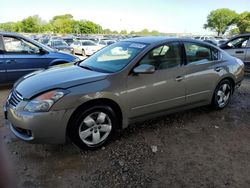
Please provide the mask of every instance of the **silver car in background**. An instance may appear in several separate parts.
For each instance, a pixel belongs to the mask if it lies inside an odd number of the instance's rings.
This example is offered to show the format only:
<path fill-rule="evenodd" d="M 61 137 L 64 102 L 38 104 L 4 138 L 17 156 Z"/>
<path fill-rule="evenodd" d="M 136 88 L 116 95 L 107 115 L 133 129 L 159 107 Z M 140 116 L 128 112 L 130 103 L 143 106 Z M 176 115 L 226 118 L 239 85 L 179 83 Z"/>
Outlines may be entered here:
<path fill-rule="evenodd" d="M 4 109 L 6 118 L 13 133 L 21 139 L 33 143 L 64 143 L 67 137 L 76 145 L 81 148 L 97 148 L 108 142 L 120 129 L 126 128 L 128 124 L 166 114 L 210 104 L 217 109 L 222 109 L 227 105 L 236 87 L 240 85 L 244 75 L 244 65 L 242 61 L 229 55 L 219 48 L 197 40 L 159 37 L 139 37 L 118 42 L 104 48 L 83 61 L 72 65 L 64 65 L 33 73 L 27 75 L 16 82 L 6 102 Z"/>
<path fill-rule="evenodd" d="M 97 51 L 104 47 L 103 45 L 99 45 L 94 42 L 90 40 L 78 40 L 80 41 L 76 41 L 71 44 L 71 46 L 73 49 L 74 54 L 81 54 L 83 56 L 89 56 L 93 54 Z"/>
<path fill-rule="evenodd" d="M 230 39 L 226 42 L 221 45 L 220 44 L 220 48 L 224 50 L 229 53 L 229 54 L 242 60 L 245 64 L 245 70 L 246 72 L 250 72 L 250 33 L 246 34 L 244 34 L 238 35 Z"/>

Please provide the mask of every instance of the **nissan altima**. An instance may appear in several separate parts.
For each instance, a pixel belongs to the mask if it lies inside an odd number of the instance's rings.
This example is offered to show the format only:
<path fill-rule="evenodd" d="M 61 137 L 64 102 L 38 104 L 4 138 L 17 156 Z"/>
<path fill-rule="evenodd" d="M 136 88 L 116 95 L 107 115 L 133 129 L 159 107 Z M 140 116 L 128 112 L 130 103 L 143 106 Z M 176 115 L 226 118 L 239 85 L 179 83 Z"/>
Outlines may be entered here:
<path fill-rule="evenodd" d="M 58 66 L 32 73 L 23 77 L 16 82 L 8 97 L 4 108 L 5 116 L 12 132 L 20 139 L 33 143 L 52 143 L 56 144 L 64 143 L 68 137 L 74 144 L 81 148 L 97 148 L 107 143 L 120 129 L 124 129 L 131 123 L 179 111 L 206 105 L 211 105 L 216 109 L 222 109 L 227 106 L 234 91 L 241 84 L 244 74 L 244 65 L 242 61 L 229 55 L 222 50 L 212 45 L 197 40 L 159 37 L 139 37 L 122 41 L 106 47 L 84 60 L 73 65 Z"/>

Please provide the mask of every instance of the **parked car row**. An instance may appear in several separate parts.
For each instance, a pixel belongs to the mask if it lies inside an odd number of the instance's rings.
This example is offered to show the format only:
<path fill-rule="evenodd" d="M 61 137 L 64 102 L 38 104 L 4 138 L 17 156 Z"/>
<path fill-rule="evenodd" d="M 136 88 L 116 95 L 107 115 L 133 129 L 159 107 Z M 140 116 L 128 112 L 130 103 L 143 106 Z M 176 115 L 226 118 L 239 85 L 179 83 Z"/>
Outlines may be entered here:
<path fill-rule="evenodd" d="M 118 41 L 119 40 L 118 38 L 114 39 L 114 38 L 86 36 L 68 36 L 64 37 L 52 36 L 45 35 L 45 36 L 36 37 L 36 40 L 41 43 L 59 51 L 61 51 L 72 54 L 79 54 L 83 56 L 89 56 L 104 47 L 112 44 Z"/>

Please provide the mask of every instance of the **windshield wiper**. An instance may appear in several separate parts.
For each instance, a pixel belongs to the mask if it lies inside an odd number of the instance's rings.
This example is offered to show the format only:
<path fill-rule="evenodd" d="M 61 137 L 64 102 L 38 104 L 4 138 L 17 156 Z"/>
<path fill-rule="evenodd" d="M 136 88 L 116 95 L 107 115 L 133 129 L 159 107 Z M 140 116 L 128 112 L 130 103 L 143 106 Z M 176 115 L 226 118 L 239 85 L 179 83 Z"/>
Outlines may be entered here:
<path fill-rule="evenodd" d="M 74 61 L 74 65 L 78 65 L 84 60 L 79 60 L 75 62 Z"/>
<path fill-rule="evenodd" d="M 93 69 L 87 66 L 82 65 L 78 64 L 79 67 L 89 70 L 93 71 Z"/>

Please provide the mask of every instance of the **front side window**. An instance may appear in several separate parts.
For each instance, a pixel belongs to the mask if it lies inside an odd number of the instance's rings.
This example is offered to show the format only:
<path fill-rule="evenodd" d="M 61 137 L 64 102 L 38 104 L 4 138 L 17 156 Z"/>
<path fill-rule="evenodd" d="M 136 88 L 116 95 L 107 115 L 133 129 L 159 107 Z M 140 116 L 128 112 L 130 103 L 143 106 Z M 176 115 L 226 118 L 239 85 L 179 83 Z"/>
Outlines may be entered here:
<path fill-rule="evenodd" d="M 227 43 L 227 48 L 231 49 L 236 48 L 245 48 L 247 45 L 247 43 L 249 39 L 249 37 L 240 37 L 238 38 L 237 38 Z"/>
<path fill-rule="evenodd" d="M 89 68 L 96 71 L 112 73 L 117 72 L 121 70 L 131 62 L 131 60 L 147 47 L 147 45 L 145 44 L 130 42 L 119 42 L 102 49 L 83 61 L 80 65 L 80 66 Z"/>
<path fill-rule="evenodd" d="M 23 39 L 16 38 L 12 37 L 3 37 L 4 41 L 5 49 L 6 53 L 13 53 L 30 54 L 35 54 L 39 53 L 40 50 L 39 49 L 37 46 Z"/>
<path fill-rule="evenodd" d="M 184 45 L 186 53 L 187 64 L 194 64 L 205 63 L 209 61 L 212 61 L 213 59 L 211 51 L 212 50 L 208 47 L 206 47 L 198 44 L 186 42 L 185 41 Z"/>
<path fill-rule="evenodd" d="M 156 71 L 157 70 L 171 68 L 180 66 L 182 61 L 181 52 L 181 48 L 178 42 L 173 42 L 166 44 L 159 47 L 155 48 L 149 52 L 144 57 L 140 62 L 140 64 L 149 64 L 155 66 Z"/>

